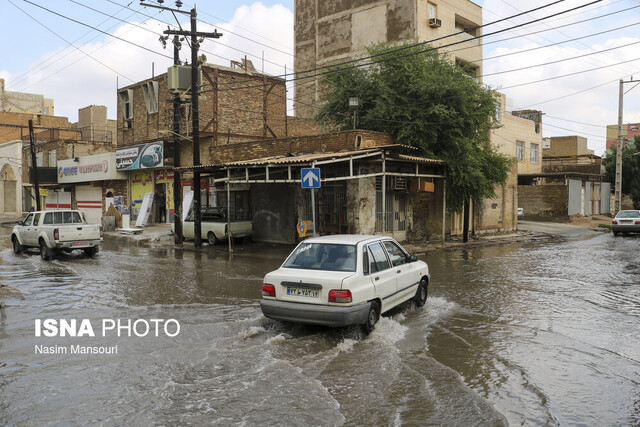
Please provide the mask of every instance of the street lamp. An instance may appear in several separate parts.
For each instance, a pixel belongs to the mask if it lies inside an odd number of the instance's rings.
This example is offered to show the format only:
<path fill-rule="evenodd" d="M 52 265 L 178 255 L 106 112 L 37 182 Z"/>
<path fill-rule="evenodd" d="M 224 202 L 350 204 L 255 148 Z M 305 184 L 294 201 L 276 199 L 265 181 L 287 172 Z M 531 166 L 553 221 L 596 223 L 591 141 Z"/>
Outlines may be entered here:
<path fill-rule="evenodd" d="M 360 104 L 360 99 L 357 97 L 350 97 L 348 101 L 349 103 L 349 108 L 353 110 L 353 130 L 357 129 L 356 128 L 357 114 Z"/>

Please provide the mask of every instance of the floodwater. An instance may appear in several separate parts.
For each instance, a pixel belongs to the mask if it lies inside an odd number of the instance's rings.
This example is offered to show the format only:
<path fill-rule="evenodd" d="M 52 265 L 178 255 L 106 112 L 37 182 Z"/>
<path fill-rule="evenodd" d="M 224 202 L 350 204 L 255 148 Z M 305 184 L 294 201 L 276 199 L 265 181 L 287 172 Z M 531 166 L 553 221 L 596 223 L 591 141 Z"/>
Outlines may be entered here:
<path fill-rule="evenodd" d="M 261 277 L 280 264 L 290 249 L 252 244 L 230 257 L 222 248 L 158 249 L 106 245 L 95 259 L 69 255 L 49 263 L 34 255 L 14 255 L 9 247 L 8 229 L 0 229 L 4 249 L 0 249 L 0 283 L 20 289 L 25 299 L 7 298 L 0 322 L 0 424 L 17 425 L 70 424 L 137 425 L 174 425 L 178 424 L 251 425 L 636 425 L 640 424 L 640 237 L 615 238 L 610 234 L 591 234 L 561 241 L 517 244 L 433 253 L 423 257 L 430 265 L 432 277 L 428 302 L 421 310 L 408 305 L 382 317 L 375 331 L 365 338 L 358 328 L 332 329 L 291 325 L 264 319 L 259 308 Z M 96 336 L 36 337 L 36 321 L 46 319 L 88 319 Z M 178 335 L 174 322 L 142 336 L 127 336 L 127 328 L 102 334 L 103 320 L 174 319 L 181 325 Z M 38 345 L 54 349 L 76 347 L 117 348 L 117 354 L 37 354 Z"/>

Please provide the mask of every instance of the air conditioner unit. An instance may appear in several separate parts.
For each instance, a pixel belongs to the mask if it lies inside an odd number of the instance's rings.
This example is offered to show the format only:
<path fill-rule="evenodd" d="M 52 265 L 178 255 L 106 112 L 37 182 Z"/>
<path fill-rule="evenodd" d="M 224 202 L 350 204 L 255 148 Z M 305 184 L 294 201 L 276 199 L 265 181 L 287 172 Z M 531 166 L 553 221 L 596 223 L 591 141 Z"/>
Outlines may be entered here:
<path fill-rule="evenodd" d="M 389 183 L 390 189 L 397 190 L 407 190 L 408 188 L 408 182 L 407 178 L 403 177 L 399 177 L 395 176 L 396 177 L 388 177 L 390 178 L 390 182 Z"/>
<path fill-rule="evenodd" d="M 175 65 L 168 68 L 167 75 L 168 73 L 168 88 L 171 93 L 176 94 L 180 94 L 185 93 L 190 94 L 191 90 L 191 66 L 186 66 Z M 199 90 L 202 86 L 202 71 L 199 67 L 198 72 L 198 84 Z"/>
<path fill-rule="evenodd" d="M 429 18 L 428 23 L 429 27 L 433 28 L 437 28 L 441 26 L 441 20 L 438 18 Z"/>

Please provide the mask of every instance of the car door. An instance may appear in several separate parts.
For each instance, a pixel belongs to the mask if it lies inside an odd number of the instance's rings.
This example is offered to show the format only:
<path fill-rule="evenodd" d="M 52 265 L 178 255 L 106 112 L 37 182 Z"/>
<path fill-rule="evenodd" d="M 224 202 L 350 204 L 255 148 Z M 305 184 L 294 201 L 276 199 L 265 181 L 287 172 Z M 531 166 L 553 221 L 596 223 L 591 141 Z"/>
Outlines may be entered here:
<path fill-rule="evenodd" d="M 30 235 L 31 230 L 32 232 L 33 225 L 34 213 L 30 213 L 23 221 L 23 223 L 19 230 L 20 239 L 24 246 L 30 246 L 33 244 L 29 242 Z"/>
<path fill-rule="evenodd" d="M 394 306 L 397 295 L 397 282 L 395 270 L 392 269 L 385 250 L 380 241 L 367 245 L 367 253 L 370 279 L 375 288 L 375 292 L 382 300 L 382 305 L 381 310 L 383 312 Z"/>
<path fill-rule="evenodd" d="M 389 240 L 383 242 L 385 248 L 389 256 L 392 267 L 396 274 L 399 302 L 405 301 L 407 299 L 415 293 L 415 288 L 419 283 L 420 278 L 419 274 L 413 271 L 413 267 L 411 263 L 409 263 L 409 256 L 400 246 L 393 241 Z"/>
<path fill-rule="evenodd" d="M 31 246 L 38 246 L 38 239 L 40 227 L 42 226 L 41 220 L 42 214 L 38 212 L 34 214 L 32 223 L 29 230 L 27 232 L 27 244 Z"/>

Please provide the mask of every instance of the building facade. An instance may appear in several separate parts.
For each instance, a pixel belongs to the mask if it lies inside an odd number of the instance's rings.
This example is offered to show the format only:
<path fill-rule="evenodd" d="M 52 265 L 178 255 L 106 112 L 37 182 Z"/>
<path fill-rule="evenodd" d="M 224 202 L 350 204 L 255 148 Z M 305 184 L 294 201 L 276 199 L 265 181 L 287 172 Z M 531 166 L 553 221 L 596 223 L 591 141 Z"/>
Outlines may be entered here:
<path fill-rule="evenodd" d="M 469 0 L 360 0 L 347 2 L 338 0 L 295 0 L 295 60 L 294 64 L 296 79 L 294 108 L 296 117 L 314 117 L 316 104 L 322 100 L 322 86 L 314 70 L 320 68 L 362 57 L 367 46 L 382 42 L 401 42 L 409 40 L 428 43 L 447 52 L 452 60 L 462 65 L 470 66 L 475 77 L 482 78 L 482 38 L 482 29 L 476 28 L 482 24 L 482 8 Z"/>
<path fill-rule="evenodd" d="M 622 125 L 623 147 L 627 145 L 629 140 L 633 141 L 634 137 L 640 135 L 640 123 L 628 123 Z M 608 150 L 614 147 L 617 147 L 618 139 L 618 125 L 607 125 L 606 142 L 606 149 Z"/>

